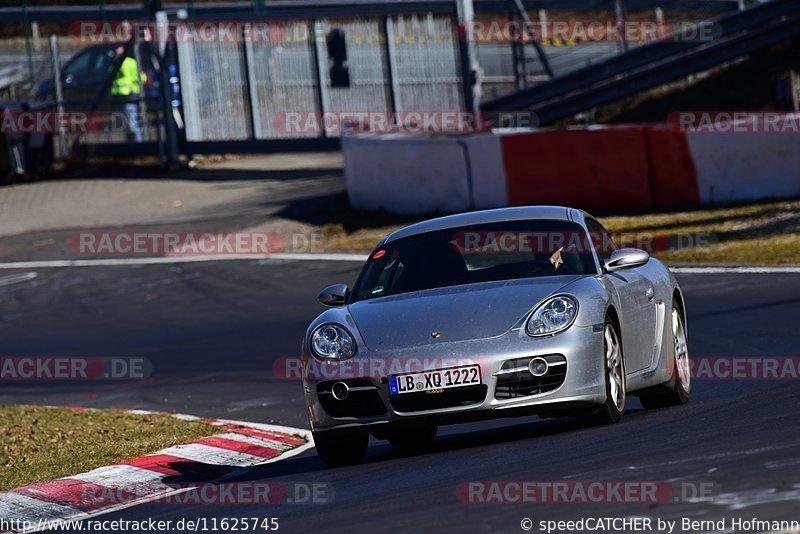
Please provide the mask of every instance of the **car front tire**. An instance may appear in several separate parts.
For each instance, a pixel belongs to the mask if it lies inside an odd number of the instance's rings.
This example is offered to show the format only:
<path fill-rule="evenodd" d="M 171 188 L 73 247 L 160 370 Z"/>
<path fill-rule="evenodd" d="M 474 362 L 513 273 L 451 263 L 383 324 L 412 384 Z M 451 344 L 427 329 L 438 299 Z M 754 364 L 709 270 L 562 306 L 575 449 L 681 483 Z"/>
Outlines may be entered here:
<path fill-rule="evenodd" d="M 364 459 L 368 446 L 369 434 L 361 430 L 343 429 L 339 430 L 313 431 L 313 438 L 319 458 L 327 465 L 331 467 L 338 467 L 360 463 Z"/>
<path fill-rule="evenodd" d="M 624 412 L 627 394 L 624 357 L 620 334 L 615 324 L 610 318 L 606 318 L 603 333 L 603 344 L 606 392 L 606 400 L 596 415 L 598 422 L 604 424 L 612 424 L 620 421 Z"/>

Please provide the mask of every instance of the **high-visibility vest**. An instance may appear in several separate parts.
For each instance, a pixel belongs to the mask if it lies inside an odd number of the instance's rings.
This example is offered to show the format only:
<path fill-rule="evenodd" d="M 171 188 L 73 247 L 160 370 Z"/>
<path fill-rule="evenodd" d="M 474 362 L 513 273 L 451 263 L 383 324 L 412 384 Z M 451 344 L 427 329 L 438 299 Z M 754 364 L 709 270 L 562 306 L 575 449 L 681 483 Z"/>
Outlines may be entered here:
<path fill-rule="evenodd" d="M 126 57 L 122 63 L 116 78 L 113 83 L 111 89 L 111 94 L 126 96 L 140 93 L 140 76 L 138 66 L 136 60 L 132 57 Z M 147 78 L 146 74 L 141 74 L 141 80 L 143 84 Z"/>

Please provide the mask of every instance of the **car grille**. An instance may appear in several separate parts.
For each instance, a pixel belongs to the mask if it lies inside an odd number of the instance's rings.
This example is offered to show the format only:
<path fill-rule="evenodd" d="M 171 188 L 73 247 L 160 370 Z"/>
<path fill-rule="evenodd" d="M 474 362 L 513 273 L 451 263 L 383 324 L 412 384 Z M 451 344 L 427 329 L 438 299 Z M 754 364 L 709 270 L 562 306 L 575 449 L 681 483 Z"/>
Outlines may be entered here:
<path fill-rule="evenodd" d="M 486 385 L 478 385 L 447 389 L 437 393 L 424 392 L 395 395 L 390 398 L 393 409 L 398 412 L 414 412 L 472 405 L 482 402 L 486 397 L 488 389 Z"/>
<path fill-rule="evenodd" d="M 528 357 L 505 361 L 497 375 L 497 383 L 495 391 L 495 399 L 504 400 L 544 393 L 555 390 L 562 385 L 566 377 L 567 365 L 566 357 L 559 355 L 542 356 L 550 366 L 546 374 L 540 377 L 533 376 L 527 369 L 529 362 L 535 357 Z M 519 371 L 503 374 L 503 371 L 510 371 L 514 369 Z"/>
<path fill-rule="evenodd" d="M 375 386 L 367 379 L 343 380 L 350 389 L 346 399 L 338 400 L 333 396 L 331 391 L 333 384 L 339 381 L 331 381 L 323 382 L 317 385 L 317 392 L 320 403 L 327 414 L 332 417 L 357 417 L 380 416 L 386 414 L 386 409 Z"/>

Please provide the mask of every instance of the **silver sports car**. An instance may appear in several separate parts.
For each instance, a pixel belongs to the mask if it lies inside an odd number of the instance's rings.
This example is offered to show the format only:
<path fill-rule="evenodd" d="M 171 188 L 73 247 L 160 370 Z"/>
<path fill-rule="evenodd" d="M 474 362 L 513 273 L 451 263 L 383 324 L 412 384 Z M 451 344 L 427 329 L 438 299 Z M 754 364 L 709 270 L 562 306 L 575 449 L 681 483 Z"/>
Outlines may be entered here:
<path fill-rule="evenodd" d="M 412 225 L 389 234 L 373 249 L 352 290 L 342 283 L 328 287 L 318 297 L 329 308 L 312 322 L 302 343 L 303 385 L 316 447 L 321 460 L 332 466 L 361 462 L 371 435 L 405 449 L 423 449 L 435 440 L 438 425 L 489 418 L 537 414 L 542 417 L 572 416 L 600 422 L 617 423 L 625 410 L 627 394 L 636 394 L 646 409 L 687 403 L 691 388 L 684 298 L 674 277 L 663 264 L 639 249 L 620 249 L 597 219 L 578 209 L 542 206 L 498 209 L 447 216 Z"/>

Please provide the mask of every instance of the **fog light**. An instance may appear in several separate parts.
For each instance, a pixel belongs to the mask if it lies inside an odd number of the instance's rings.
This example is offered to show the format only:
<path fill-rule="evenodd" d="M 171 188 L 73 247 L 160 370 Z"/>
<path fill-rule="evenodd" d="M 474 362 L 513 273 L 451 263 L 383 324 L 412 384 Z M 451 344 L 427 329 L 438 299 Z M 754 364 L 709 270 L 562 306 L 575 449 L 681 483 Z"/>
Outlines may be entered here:
<path fill-rule="evenodd" d="M 540 357 L 536 357 L 529 362 L 528 369 L 531 374 L 536 377 L 540 377 L 546 374 L 548 370 L 549 366 L 546 360 Z"/>
<path fill-rule="evenodd" d="M 332 394 L 335 399 L 341 401 L 346 399 L 349 392 L 349 388 L 347 384 L 343 382 L 337 382 L 333 384 L 331 391 Z"/>

